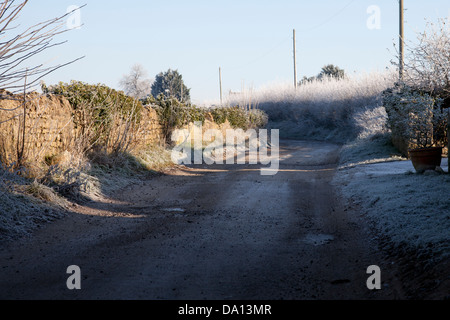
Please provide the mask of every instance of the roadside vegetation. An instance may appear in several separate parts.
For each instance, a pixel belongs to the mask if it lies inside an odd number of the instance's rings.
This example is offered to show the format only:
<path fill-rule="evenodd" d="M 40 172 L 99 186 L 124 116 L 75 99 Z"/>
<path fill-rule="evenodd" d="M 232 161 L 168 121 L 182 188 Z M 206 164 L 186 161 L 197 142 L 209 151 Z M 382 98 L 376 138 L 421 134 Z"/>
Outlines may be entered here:
<path fill-rule="evenodd" d="M 291 83 L 278 83 L 260 88 L 251 92 L 251 96 L 241 101 L 250 101 L 261 110 L 267 113 L 270 120 L 270 127 L 280 129 L 280 138 L 313 139 L 340 143 L 344 143 L 357 137 L 361 129 L 355 120 L 355 114 L 373 110 L 379 106 L 380 93 L 394 84 L 395 80 L 395 72 L 375 72 L 368 74 L 353 75 L 342 78 L 327 76 L 302 82 L 296 90 Z M 229 104 L 240 103 L 239 99 L 232 99 Z"/>
<path fill-rule="evenodd" d="M 421 118 L 434 127 L 430 135 L 423 136 L 428 143 L 445 146 L 448 142 L 448 118 L 443 111 L 449 100 L 450 46 L 448 26 L 443 21 L 438 28 L 419 35 L 418 44 L 410 46 L 404 80 L 400 84 L 396 70 L 350 75 L 334 65 L 326 65 L 317 76 L 303 79 L 296 90 L 291 84 L 274 84 L 228 97 L 223 106 L 198 107 L 190 103 L 190 91 L 177 70 L 168 70 L 157 75 L 155 82 L 151 84 L 142 68 L 136 65 L 122 81 L 123 91 L 113 89 L 101 84 L 89 84 L 78 81 L 47 86 L 42 84 L 42 93 L 63 96 L 69 101 L 73 111 L 73 120 L 79 130 L 72 148 L 62 155 L 47 155 L 36 162 L 28 161 L 25 140 L 31 133 L 21 129 L 14 159 L 2 160 L 0 171 L 0 239 L 9 240 L 28 234 L 43 223 L 57 219 L 67 214 L 72 203 L 110 195 L 121 188 L 140 179 L 161 173 L 172 165 L 170 154 L 170 139 L 172 131 L 193 122 L 211 120 L 218 124 L 229 123 L 231 127 L 247 129 L 256 128 L 280 129 L 280 138 L 322 140 L 342 145 L 336 184 L 349 205 L 354 205 L 364 211 L 394 252 L 413 252 L 417 256 L 432 257 L 435 262 L 448 257 L 449 203 L 448 190 L 449 174 L 418 175 L 411 171 L 368 175 L 366 170 L 368 165 L 397 161 L 406 162 L 406 157 L 393 144 L 393 134 L 418 143 L 417 137 L 411 136 L 411 119 Z M 54 23 L 61 22 L 60 17 L 44 26 L 38 26 L 34 33 L 5 38 L 0 45 L 3 72 L 0 81 L 2 88 L 0 99 L 7 100 L 13 96 L 24 101 L 21 107 L 13 109 L 2 108 L 0 112 L 12 115 L 5 122 L 17 117 L 17 112 L 26 111 L 26 95 L 18 96 L 19 92 L 28 92 L 39 76 L 60 68 L 46 69 L 20 67 L 15 72 L 13 67 L 18 60 L 22 62 L 48 48 L 54 35 Z M 145 108 L 154 108 L 163 131 L 161 142 L 140 150 L 132 149 L 133 129 L 141 125 L 142 113 Z M 26 1 L 19 6 L 9 7 L 10 0 L 0 4 L 0 15 L 7 17 L 18 16 Z M 5 20 L 0 22 L 6 30 L 10 21 Z M 33 43 L 44 43 L 43 47 L 29 46 Z M 41 31 L 41 42 L 35 40 Z M 115 124 L 121 122 L 120 131 Z"/>
<path fill-rule="evenodd" d="M 344 146 L 341 153 L 341 169 L 336 178 L 336 182 L 350 206 L 355 206 L 364 211 L 376 230 L 385 248 L 395 257 L 400 257 L 401 267 L 418 280 L 425 274 L 432 272 L 447 272 L 448 268 L 434 269 L 442 262 L 448 261 L 450 254 L 449 240 L 450 216 L 450 199 L 447 195 L 449 186 L 448 155 L 449 97 L 450 51 L 450 34 L 448 25 L 444 19 L 437 25 L 429 25 L 426 31 L 418 34 L 417 41 L 408 45 L 403 81 L 396 83 L 380 94 L 379 110 L 383 113 L 383 117 L 369 114 L 364 115 L 360 122 L 365 129 L 360 137 Z M 445 154 L 440 167 L 433 171 L 417 172 L 407 158 L 409 149 L 442 146 Z M 431 291 L 446 283 L 426 280 Z M 367 126 L 378 118 L 378 126 Z M 414 292 L 410 293 L 420 298 L 421 292 Z M 392 140 L 396 140 L 397 149 L 393 148 Z M 387 162 L 397 160 L 405 161 Z"/>
<path fill-rule="evenodd" d="M 218 125 L 227 122 L 234 128 L 258 128 L 268 123 L 264 112 L 256 111 L 249 112 L 237 107 L 223 108 L 200 108 L 190 103 L 190 91 L 184 83 L 181 74 L 172 70 L 158 74 L 153 85 L 146 77 L 145 70 L 139 65 L 133 66 L 129 75 L 124 76 L 120 84 L 124 91 L 114 89 L 102 84 L 91 84 L 78 81 L 48 85 L 38 82 L 40 75 L 49 73 L 65 65 L 60 65 L 50 68 L 19 66 L 29 58 L 51 46 L 52 37 L 62 33 L 64 15 L 29 30 L 0 44 L 4 54 L 0 56 L 4 69 L 0 81 L 0 99 L 1 125 L 19 118 L 18 132 L 0 131 L 0 240 L 8 240 L 27 235 L 43 223 L 62 217 L 70 211 L 72 204 L 101 199 L 128 185 L 164 172 L 172 167 L 170 139 L 172 131 L 195 121 L 217 121 Z M 68 101 L 71 111 L 71 118 L 64 120 L 73 123 L 75 130 L 64 152 L 56 154 L 47 151 L 44 144 L 38 155 L 32 154 L 30 141 L 41 121 L 53 121 L 46 116 L 41 116 L 34 120 L 30 130 L 28 111 L 33 101 L 37 101 L 42 97 L 49 97 L 57 104 L 60 98 Z M 136 147 L 140 133 L 148 129 L 143 118 L 150 108 L 156 111 L 158 123 L 163 132 L 163 137 L 148 145 Z M 0 6 L 1 15 L 12 18 L 19 15 L 27 0 L 19 5 L 13 6 L 11 1 L 7 1 Z M 41 93 L 36 92 L 36 86 L 41 83 Z M 6 18 L 0 24 L 8 25 L 10 21 Z M 42 40 L 43 46 L 31 45 Z M 14 52 L 10 47 L 19 48 Z M 11 101 L 18 104 L 12 106 Z"/>
<path fill-rule="evenodd" d="M 414 286 L 406 293 L 419 299 L 426 290 L 432 291 L 449 283 L 429 280 L 424 275 L 436 273 L 436 279 L 445 279 L 438 272 L 449 274 L 445 264 L 450 256 L 449 237 L 450 222 L 448 189 L 449 185 L 447 150 L 449 133 L 450 69 L 450 36 L 448 20 L 441 20 L 439 24 L 429 25 L 427 30 L 418 34 L 417 41 L 408 44 L 403 77 L 400 82 L 397 63 L 394 70 L 367 74 L 332 76 L 320 76 L 303 79 L 296 90 L 291 84 L 274 84 L 231 97 L 231 103 L 240 102 L 242 106 L 250 107 L 256 105 L 267 113 L 270 119 L 268 127 L 280 130 L 280 136 L 286 138 L 309 139 L 333 142 L 342 145 L 338 170 L 334 183 L 347 208 L 363 213 L 381 245 L 393 259 L 401 262 L 399 266 L 403 272 L 424 284 L 422 293 Z M 444 158 L 435 171 L 416 172 L 408 157 L 410 148 L 443 146 Z"/>
<path fill-rule="evenodd" d="M 181 102 L 174 97 L 167 97 L 161 94 L 156 99 L 149 95 L 141 100 L 101 84 L 93 85 L 77 81 L 47 86 L 42 84 L 42 94 L 63 97 L 68 100 L 72 109 L 72 119 L 77 130 L 70 148 L 62 154 L 45 156 L 32 162 L 26 159 L 18 166 L 16 161 L 3 162 L 0 190 L 4 195 L 0 204 L 2 215 L 2 224 L 7 226 L 1 237 L 12 237 L 23 233 L 22 228 L 10 228 L 15 220 L 19 224 L 25 223 L 30 230 L 36 225 L 33 221 L 42 222 L 42 218 L 30 219 L 30 215 L 49 215 L 53 217 L 57 211 L 61 213 L 67 210 L 70 203 L 87 201 L 100 197 L 109 196 L 114 192 L 137 180 L 159 174 L 172 167 L 170 138 L 173 131 L 196 121 L 203 122 L 207 119 L 222 124 L 228 121 L 232 127 L 245 129 L 261 127 L 266 124 L 267 118 L 263 112 L 255 111 L 248 112 L 238 107 L 208 109 Z M 141 128 L 144 108 L 150 108 L 156 111 L 163 136 L 160 141 L 144 148 L 134 148 L 135 135 Z M 11 210 L 17 202 L 22 203 L 19 210 Z M 27 207 L 31 198 L 37 203 L 33 206 Z M 25 138 L 31 133 L 25 131 Z"/>

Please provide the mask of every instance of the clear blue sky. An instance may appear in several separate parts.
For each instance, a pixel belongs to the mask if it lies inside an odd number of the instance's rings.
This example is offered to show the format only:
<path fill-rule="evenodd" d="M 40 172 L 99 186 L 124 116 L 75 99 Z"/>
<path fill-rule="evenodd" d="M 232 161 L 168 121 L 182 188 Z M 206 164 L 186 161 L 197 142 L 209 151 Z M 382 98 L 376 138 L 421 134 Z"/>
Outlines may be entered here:
<path fill-rule="evenodd" d="M 265 84 L 280 81 L 293 81 L 292 30 L 296 29 L 297 39 L 298 78 L 316 75 L 324 65 L 332 63 L 344 69 L 348 73 L 381 70 L 390 66 L 390 60 L 394 58 L 394 42 L 398 44 L 398 0 L 320 0 L 316 1 L 306 0 L 289 1 L 243 0 L 212 1 L 204 0 L 155 0 L 145 1 L 135 0 L 121 1 L 87 0 L 79 2 L 74 0 L 31 0 L 17 22 L 26 25 L 64 14 L 69 6 L 88 4 L 81 11 L 82 28 L 73 30 L 60 36 L 56 40 L 68 40 L 65 44 L 44 52 L 39 56 L 40 62 L 63 63 L 81 56 L 87 56 L 82 60 L 59 70 L 44 78 L 47 84 L 76 80 L 92 83 L 103 83 L 117 89 L 119 80 L 136 63 L 142 64 L 152 79 L 157 74 L 170 68 L 179 70 L 191 92 L 191 97 L 195 103 L 219 98 L 218 68 L 222 67 L 223 91 L 240 91 L 242 84 L 256 88 Z M 417 31 L 424 31 L 425 19 L 433 21 L 450 15 L 450 4 L 449 0 L 405 0 L 406 39 L 413 40 Z M 380 29 L 367 28 L 367 21 L 371 15 L 366 12 L 372 4 L 380 8 Z"/>

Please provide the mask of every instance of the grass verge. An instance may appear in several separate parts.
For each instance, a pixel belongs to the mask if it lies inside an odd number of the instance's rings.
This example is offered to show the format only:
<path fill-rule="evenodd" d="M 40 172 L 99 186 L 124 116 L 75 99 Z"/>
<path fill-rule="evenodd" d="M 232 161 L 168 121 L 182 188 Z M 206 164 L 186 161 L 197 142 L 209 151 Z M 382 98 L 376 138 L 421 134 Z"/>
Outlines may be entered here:
<path fill-rule="evenodd" d="M 55 165 L 42 165 L 40 177 L 31 178 L 22 176 L 5 168 L 0 170 L 1 181 L 0 186 L 0 241 L 10 241 L 29 236 L 37 229 L 48 223 L 64 217 L 70 214 L 71 203 L 82 203 L 86 201 L 91 201 L 110 196 L 115 192 L 139 180 L 150 178 L 156 174 L 160 174 L 166 169 L 172 166 L 171 155 L 170 151 L 162 147 L 154 146 L 135 153 L 108 154 L 98 153 L 89 155 L 89 159 L 84 159 L 82 166 L 71 167 L 70 163 L 61 166 Z"/>

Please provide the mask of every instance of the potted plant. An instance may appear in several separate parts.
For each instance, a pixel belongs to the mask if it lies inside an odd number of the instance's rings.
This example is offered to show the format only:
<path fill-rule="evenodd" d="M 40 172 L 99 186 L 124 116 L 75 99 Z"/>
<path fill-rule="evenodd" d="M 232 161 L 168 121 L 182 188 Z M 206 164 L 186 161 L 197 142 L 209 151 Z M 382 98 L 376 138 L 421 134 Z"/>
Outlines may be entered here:
<path fill-rule="evenodd" d="M 428 170 L 435 170 L 436 168 L 441 166 L 442 157 L 442 153 L 443 147 L 429 147 L 427 148 L 423 148 L 411 149 L 409 152 L 411 161 L 417 173 L 422 173 Z"/>
<path fill-rule="evenodd" d="M 441 165 L 444 138 L 446 127 L 446 115 L 442 108 L 442 99 L 436 97 L 421 90 L 415 89 L 405 85 L 401 85 L 393 89 L 386 90 L 383 94 L 383 102 L 388 115 L 388 124 L 392 132 L 393 137 L 406 155 L 410 158 L 415 169 L 418 173 L 422 173 L 427 170 L 434 170 Z"/>
<path fill-rule="evenodd" d="M 441 133 L 446 121 L 446 116 L 441 107 L 442 99 L 432 97 L 430 94 L 418 91 L 409 91 L 403 98 L 401 102 L 403 108 L 405 135 L 409 143 L 410 149 L 408 150 L 409 156 L 416 172 L 421 173 L 427 170 L 434 170 L 441 165 L 442 157 L 443 145 L 441 145 L 442 140 L 437 138 Z"/>

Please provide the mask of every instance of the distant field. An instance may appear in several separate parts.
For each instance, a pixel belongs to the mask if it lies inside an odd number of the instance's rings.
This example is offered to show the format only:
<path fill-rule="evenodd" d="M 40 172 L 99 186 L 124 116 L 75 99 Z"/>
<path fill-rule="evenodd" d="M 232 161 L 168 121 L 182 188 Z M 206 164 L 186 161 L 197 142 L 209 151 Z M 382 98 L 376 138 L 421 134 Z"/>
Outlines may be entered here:
<path fill-rule="evenodd" d="M 270 127 L 280 129 L 280 137 L 285 138 L 308 139 L 324 140 L 343 143 L 354 139 L 363 132 L 377 131 L 385 114 L 382 109 L 377 109 L 380 105 L 380 93 L 393 85 L 396 80 L 396 72 L 386 71 L 352 75 L 342 80 L 332 79 L 317 80 L 301 85 L 295 90 L 291 83 L 273 83 L 257 89 L 250 89 L 235 95 L 229 96 L 226 102 L 230 105 L 238 105 L 258 108 L 263 110 L 269 115 Z"/>

